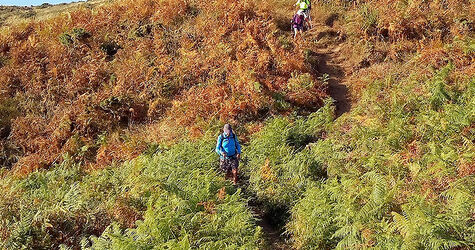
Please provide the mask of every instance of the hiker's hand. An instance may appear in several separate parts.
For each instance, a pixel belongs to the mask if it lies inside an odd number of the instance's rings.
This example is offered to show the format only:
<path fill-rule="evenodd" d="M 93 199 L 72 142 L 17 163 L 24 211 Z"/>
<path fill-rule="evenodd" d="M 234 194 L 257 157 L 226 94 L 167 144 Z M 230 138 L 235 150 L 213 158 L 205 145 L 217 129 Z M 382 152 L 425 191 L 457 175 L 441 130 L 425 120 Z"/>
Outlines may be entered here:
<path fill-rule="evenodd" d="M 227 157 L 227 153 L 225 152 L 222 153 L 224 157 Z"/>
<path fill-rule="evenodd" d="M 236 156 L 238 160 L 240 159 L 240 155 L 239 152 Z"/>

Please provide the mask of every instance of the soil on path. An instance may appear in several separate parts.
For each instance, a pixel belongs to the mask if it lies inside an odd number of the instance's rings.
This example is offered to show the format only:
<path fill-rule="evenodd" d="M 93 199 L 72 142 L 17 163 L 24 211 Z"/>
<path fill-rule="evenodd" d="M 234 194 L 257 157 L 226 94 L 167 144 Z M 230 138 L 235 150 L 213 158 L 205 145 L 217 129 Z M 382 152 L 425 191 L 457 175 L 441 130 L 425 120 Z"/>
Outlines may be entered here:
<path fill-rule="evenodd" d="M 317 24 L 305 34 L 304 39 L 308 40 L 317 41 L 323 38 L 326 42 L 321 45 L 317 43 L 312 47 L 310 48 L 317 58 L 312 66 L 316 77 L 324 77 L 324 75 L 328 75 L 328 89 L 327 93 L 335 100 L 336 110 L 336 118 L 351 110 L 351 101 L 347 84 L 346 78 L 350 70 L 345 64 L 345 58 L 341 51 L 344 40 L 344 36 L 337 30 L 324 24 Z"/>
<path fill-rule="evenodd" d="M 323 24 L 316 24 L 313 28 L 305 33 L 303 39 L 317 41 L 321 38 L 326 37 L 328 42 L 323 45 L 316 43 L 309 48 L 312 52 L 315 59 L 311 65 L 314 71 L 313 73 L 315 77 L 320 78 L 327 76 L 328 87 L 327 92 L 335 101 L 336 109 L 335 114 L 336 118 L 349 111 L 351 107 L 351 101 L 346 83 L 346 79 L 349 69 L 344 66 L 345 59 L 341 53 L 342 41 L 339 32 L 328 26 Z M 263 230 L 264 237 L 266 241 L 266 249 L 292 249 L 292 245 L 289 241 L 289 237 L 285 233 L 284 228 L 276 222 L 274 218 L 270 218 L 265 212 L 262 203 L 257 200 L 254 195 L 248 194 L 250 198 L 248 205 L 254 213 L 257 219 L 257 223 Z M 246 188 L 247 186 L 246 181 L 242 181 L 240 186 L 246 194 Z"/>

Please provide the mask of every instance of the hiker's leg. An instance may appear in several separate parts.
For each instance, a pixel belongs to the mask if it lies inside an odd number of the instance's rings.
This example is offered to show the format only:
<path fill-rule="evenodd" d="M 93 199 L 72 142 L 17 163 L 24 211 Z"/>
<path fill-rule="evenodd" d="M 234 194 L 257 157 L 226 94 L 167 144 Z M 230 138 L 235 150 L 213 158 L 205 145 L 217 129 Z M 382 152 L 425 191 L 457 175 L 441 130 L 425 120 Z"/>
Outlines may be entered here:
<path fill-rule="evenodd" d="M 293 30 L 294 28 L 294 37 L 293 38 L 295 39 L 297 35 L 298 29 L 294 27 Z"/>
<path fill-rule="evenodd" d="M 239 161 L 236 157 L 236 159 L 233 159 L 232 168 L 233 179 L 233 183 L 236 184 L 238 180 L 238 169 Z"/>
<path fill-rule="evenodd" d="M 225 173 L 225 178 L 228 179 L 231 177 L 231 169 L 230 171 L 228 160 L 224 159 L 220 159 L 220 167 L 221 171 Z"/>
<path fill-rule="evenodd" d="M 232 177 L 231 168 L 230 160 L 228 158 L 226 161 L 226 179 L 230 179 Z"/>
<path fill-rule="evenodd" d="M 238 178 L 238 170 L 237 168 L 233 168 L 232 172 L 233 176 L 233 183 L 236 184 L 237 184 Z"/>
<path fill-rule="evenodd" d="M 295 28 L 295 35 L 294 39 L 296 39 L 299 35 L 301 38 L 302 34 L 303 27 L 298 27 L 300 28 Z"/>
<path fill-rule="evenodd" d="M 310 30 L 312 27 L 311 22 L 310 9 L 308 9 L 307 14 L 307 19 Z"/>
<path fill-rule="evenodd" d="M 219 166 L 220 170 L 223 171 L 225 170 L 224 161 L 223 159 L 220 159 Z"/>
<path fill-rule="evenodd" d="M 308 9 L 307 8 L 304 12 L 304 22 L 305 22 L 307 27 L 305 28 L 310 29 L 311 29 L 310 16 L 310 10 Z"/>

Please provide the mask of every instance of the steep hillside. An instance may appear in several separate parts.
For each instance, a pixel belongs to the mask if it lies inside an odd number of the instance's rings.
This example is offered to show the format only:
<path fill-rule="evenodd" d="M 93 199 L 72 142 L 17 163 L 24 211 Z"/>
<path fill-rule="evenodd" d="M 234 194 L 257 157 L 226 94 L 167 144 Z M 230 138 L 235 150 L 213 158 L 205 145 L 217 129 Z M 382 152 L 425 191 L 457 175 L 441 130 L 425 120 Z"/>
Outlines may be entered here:
<path fill-rule="evenodd" d="M 118 0 L 93 8 L 81 7 L 49 19 L 18 23 L 1 31 L 0 38 L 0 189 L 0 248 L 136 249 L 141 248 L 266 249 L 472 249 L 475 245 L 475 76 L 474 3 L 462 0 L 434 1 L 313 1 L 313 27 L 297 40 L 292 40 L 289 21 L 295 10 L 294 2 L 276 0 L 268 1 L 194 0 L 188 1 Z M 215 140 L 224 122 L 232 122 L 243 145 L 242 178 L 238 186 L 232 186 L 217 169 L 217 157 L 214 152 Z"/>
<path fill-rule="evenodd" d="M 0 6 L 0 26 L 9 26 L 17 24 L 23 22 L 28 22 L 32 20 L 43 20 L 54 17 L 59 14 L 62 14 L 68 11 L 72 11 L 78 8 L 88 8 L 92 9 L 108 2 L 108 0 L 87 0 L 89 1 L 75 2 L 64 4 L 60 4 L 54 5 L 46 3 L 38 6 Z"/>
<path fill-rule="evenodd" d="M 15 106 L 15 112 L 9 112 L 14 120 L 3 125 L 4 137 L 12 159 L 3 159 L 3 165 L 10 167 L 15 165 L 15 171 L 26 172 L 60 162 L 65 153 L 96 167 L 102 167 L 118 159 L 131 159 L 146 149 L 146 143 L 168 141 L 185 136 L 198 137 L 208 128 L 219 121 L 229 121 L 251 124 L 273 114 L 287 114 L 294 111 L 305 112 L 316 110 L 325 96 L 325 86 L 311 74 L 311 67 L 305 63 L 303 51 L 289 47 L 288 35 L 282 35 L 270 19 L 270 11 L 251 2 L 183 2 L 119 1 L 108 6 L 92 10 L 85 8 L 42 22 L 25 24 L 4 32 L 1 38 L 2 63 L 0 78 L 5 110 Z"/>

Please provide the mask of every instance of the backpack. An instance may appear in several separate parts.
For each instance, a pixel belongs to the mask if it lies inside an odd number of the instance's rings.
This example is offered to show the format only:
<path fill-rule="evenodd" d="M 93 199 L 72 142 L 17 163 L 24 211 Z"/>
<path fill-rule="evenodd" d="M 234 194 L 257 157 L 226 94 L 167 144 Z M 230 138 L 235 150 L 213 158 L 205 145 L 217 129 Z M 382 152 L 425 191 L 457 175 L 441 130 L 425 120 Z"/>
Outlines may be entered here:
<path fill-rule="evenodd" d="M 310 0 L 299 0 L 298 3 L 300 9 L 309 9 L 310 11 L 311 7 L 311 3 Z"/>
<path fill-rule="evenodd" d="M 311 9 L 311 1 L 309 0 L 304 0 L 306 3 L 308 7 L 308 9 Z"/>
<path fill-rule="evenodd" d="M 234 139 L 236 152 L 237 152 L 237 141 L 234 133 L 232 131 L 232 138 Z M 220 147 L 224 152 L 224 149 L 222 145 L 223 143 L 223 138 L 224 140 L 223 136 L 220 143 Z M 220 135 L 221 137 L 222 135 L 222 134 Z"/>
<path fill-rule="evenodd" d="M 301 14 L 300 16 L 297 12 L 297 14 L 295 14 L 291 21 L 292 25 L 295 24 L 299 26 L 300 26 L 304 23 L 303 22 L 304 17 L 303 19 Z"/>

